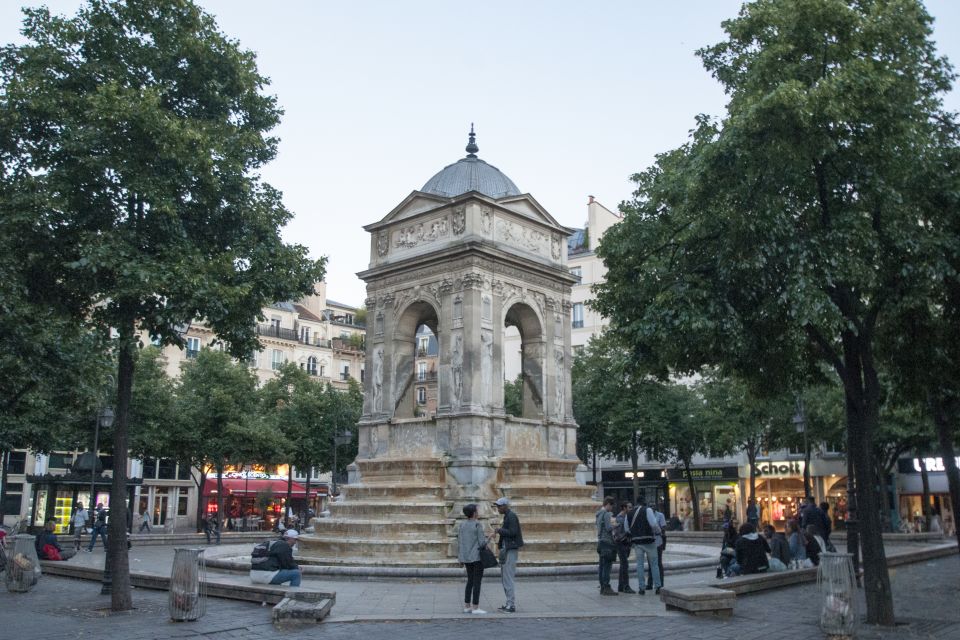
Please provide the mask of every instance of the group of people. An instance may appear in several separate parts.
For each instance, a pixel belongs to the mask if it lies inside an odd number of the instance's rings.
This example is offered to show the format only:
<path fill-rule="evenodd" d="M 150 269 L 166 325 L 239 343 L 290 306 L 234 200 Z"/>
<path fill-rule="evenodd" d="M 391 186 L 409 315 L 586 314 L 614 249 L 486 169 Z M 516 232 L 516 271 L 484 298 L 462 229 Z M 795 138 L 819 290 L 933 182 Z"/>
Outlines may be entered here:
<path fill-rule="evenodd" d="M 515 578 L 519 551 L 524 545 L 519 518 L 511 509 L 511 504 L 508 498 L 502 497 L 492 503 L 503 520 L 498 525 L 492 524 L 492 533 L 488 534 L 478 519 L 479 509 L 476 504 L 467 504 L 462 509 L 465 519 L 461 522 L 458 532 L 458 561 L 466 568 L 467 580 L 465 589 L 463 613 L 482 614 L 488 613 L 479 607 L 480 592 L 484 566 L 481 556 L 493 538 L 497 537 L 498 560 L 501 571 L 501 581 L 505 596 L 505 603 L 497 609 L 503 613 L 516 613 Z"/>
<path fill-rule="evenodd" d="M 92 552 L 99 535 L 103 543 L 104 551 L 107 547 L 107 521 L 109 513 L 102 503 L 98 503 L 95 509 L 85 510 L 82 502 L 78 502 L 71 518 L 74 536 L 74 553 L 79 552 L 82 546 L 82 536 L 88 530 L 91 536 L 89 543 L 85 549 L 88 552 Z"/>
<path fill-rule="evenodd" d="M 755 518 L 750 518 L 738 528 L 732 519 L 724 524 L 724 533 L 719 564 L 717 570 L 717 578 L 721 578 L 798 568 L 819 566 L 821 552 L 836 550 L 830 540 L 832 525 L 828 514 L 829 504 L 825 502 L 818 505 L 813 497 L 808 497 L 800 509 L 799 518 L 787 521 L 785 533 L 778 533 L 770 523 L 760 527 Z M 752 515 L 748 508 L 748 516 Z"/>
<path fill-rule="evenodd" d="M 618 514 L 614 515 L 615 499 L 607 495 L 595 516 L 599 562 L 598 576 L 601 595 L 615 596 L 620 593 L 644 595 L 646 590 L 653 589 L 658 595 L 664 583 L 663 553 L 666 545 L 666 532 L 680 529 L 680 522 L 668 522 L 660 509 L 647 506 L 642 500 L 635 508 L 631 502 L 620 502 Z M 629 578 L 629 560 L 631 553 L 635 553 L 638 579 L 637 591 L 631 588 Z M 616 558 L 619 562 L 618 587 L 615 592 L 611 585 L 612 562 Z M 646 573 L 643 567 L 646 560 Z"/>

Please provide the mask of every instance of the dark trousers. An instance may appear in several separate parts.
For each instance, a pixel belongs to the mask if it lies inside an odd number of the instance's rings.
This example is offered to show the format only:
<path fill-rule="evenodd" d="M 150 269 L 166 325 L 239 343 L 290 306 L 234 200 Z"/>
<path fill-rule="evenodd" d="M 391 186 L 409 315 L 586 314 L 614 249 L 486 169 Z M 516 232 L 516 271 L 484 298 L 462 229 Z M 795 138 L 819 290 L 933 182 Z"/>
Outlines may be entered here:
<path fill-rule="evenodd" d="M 629 545 L 617 544 L 617 553 L 619 562 L 618 591 L 622 591 L 629 586 L 629 574 L 630 566 L 629 559 L 632 547 Z"/>
<path fill-rule="evenodd" d="M 604 544 L 605 545 L 598 545 L 599 565 L 598 571 L 599 579 L 599 583 L 601 587 L 609 587 L 610 583 L 611 573 L 613 561 L 616 556 L 616 552 L 613 546 Z"/>
<path fill-rule="evenodd" d="M 661 545 L 657 547 L 657 562 L 661 581 L 661 585 L 665 584 L 664 581 L 663 554 L 665 545 Z M 646 574 L 646 588 L 649 589 L 653 588 L 652 578 L 648 567 Z"/>
<path fill-rule="evenodd" d="M 467 575 L 467 582 L 465 590 L 464 603 L 467 604 L 479 605 L 481 583 L 484 569 L 480 561 L 465 564 Z"/>

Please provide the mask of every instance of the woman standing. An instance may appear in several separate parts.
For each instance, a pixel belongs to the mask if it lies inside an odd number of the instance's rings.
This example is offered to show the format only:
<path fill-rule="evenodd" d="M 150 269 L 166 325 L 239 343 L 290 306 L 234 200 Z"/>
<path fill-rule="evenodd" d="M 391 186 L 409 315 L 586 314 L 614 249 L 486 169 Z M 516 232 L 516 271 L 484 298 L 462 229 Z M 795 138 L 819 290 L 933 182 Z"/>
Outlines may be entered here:
<path fill-rule="evenodd" d="M 487 612 L 478 607 L 483 570 L 479 555 L 480 548 L 487 544 L 487 538 L 484 533 L 483 526 L 477 519 L 477 506 L 473 504 L 466 504 L 462 510 L 467 519 L 461 522 L 458 533 L 458 560 L 465 566 L 467 574 L 467 582 L 465 590 L 463 613 L 484 614 Z"/>

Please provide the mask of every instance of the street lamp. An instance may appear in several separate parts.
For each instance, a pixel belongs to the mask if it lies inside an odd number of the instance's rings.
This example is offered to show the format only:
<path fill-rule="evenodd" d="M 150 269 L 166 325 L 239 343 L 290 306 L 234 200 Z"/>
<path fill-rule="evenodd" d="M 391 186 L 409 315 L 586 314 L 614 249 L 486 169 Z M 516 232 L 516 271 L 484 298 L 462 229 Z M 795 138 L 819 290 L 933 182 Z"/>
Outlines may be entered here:
<path fill-rule="evenodd" d="M 112 407 L 106 406 L 100 412 L 97 418 L 95 429 L 93 451 L 93 457 L 91 471 L 91 490 L 90 497 L 91 507 L 95 506 L 95 482 L 98 457 L 98 448 L 99 432 L 100 428 L 109 429 L 113 426 L 115 415 Z M 102 581 L 101 595 L 109 595 L 112 590 L 112 580 L 109 549 L 105 549 L 105 557 Z M 95 538 L 91 543 L 95 543 Z"/>
<path fill-rule="evenodd" d="M 338 447 L 350 443 L 352 439 L 352 432 L 348 429 L 344 429 L 340 434 L 334 435 L 333 439 L 334 443 L 334 460 L 332 476 L 333 493 L 337 495 L 337 470 L 338 472 L 337 457 Z"/>
<path fill-rule="evenodd" d="M 803 433 L 804 461 L 804 468 L 803 477 L 805 498 L 811 497 L 811 488 L 809 467 L 810 463 L 810 453 L 806 428 L 806 423 L 804 405 L 802 397 L 798 396 L 796 403 L 796 412 L 793 417 L 793 421 L 797 433 Z"/>

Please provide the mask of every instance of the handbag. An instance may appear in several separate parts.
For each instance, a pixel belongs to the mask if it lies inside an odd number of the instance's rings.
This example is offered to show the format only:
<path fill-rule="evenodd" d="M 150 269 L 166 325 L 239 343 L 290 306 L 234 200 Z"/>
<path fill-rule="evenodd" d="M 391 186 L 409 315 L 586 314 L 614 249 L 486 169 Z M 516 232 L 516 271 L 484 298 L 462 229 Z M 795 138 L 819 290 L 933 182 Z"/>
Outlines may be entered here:
<path fill-rule="evenodd" d="M 490 569 L 498 566 L 497 558 L 487 545 L 481 545 L 479 548 L 479 557 L 481 564 L 484 569 Z"/>

